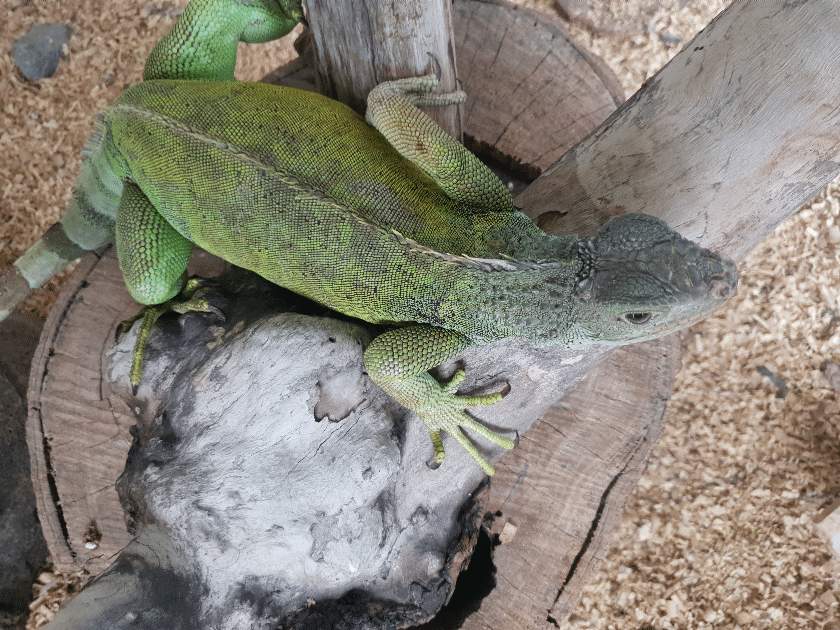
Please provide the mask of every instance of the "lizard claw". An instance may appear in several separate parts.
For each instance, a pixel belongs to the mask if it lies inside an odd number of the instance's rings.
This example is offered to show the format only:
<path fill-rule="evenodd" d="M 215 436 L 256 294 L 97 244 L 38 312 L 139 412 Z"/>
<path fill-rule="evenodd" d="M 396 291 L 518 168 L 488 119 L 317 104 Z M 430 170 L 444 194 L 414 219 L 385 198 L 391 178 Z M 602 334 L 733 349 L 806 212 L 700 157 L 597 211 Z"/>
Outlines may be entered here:
<path fill-rule="evenodd" d="M 447 382 L 443 386 L 444 391 L 451 394 L 455 394 L 460 385 L 466 377 L 465 369 L 459 368 L 453 374 Z"/>
<path fill-rule="evenodd" d="M 438 468 L 445 458 L 445 452 L 442 439 L 442 432 L 450 434 L 473 458 L 487 475 L 492 476 L 495 470 L 465 433 L 465 429 L 504 449 L 512 449 L 518 441 L 518 433 L 515 441 L 489 428 L 466 413 L 465 407 L 486 406 L 494 404 L 504 397 L 500 392 L 489 394 L 465 396 L 454 394 L 458 386 L 465 378 L 464 370 L 458 369 L 448 382 L 440 386 L 439 393 L 422 408 L 417 410 L 418 415 L 428 427 L 434 450 L 434 457 L 427 465 L 431 468 Z"/>
<path fill-rule="evenodd" d="M 117 328 L 116 335 L 117 340 L 132 327 L 136 321 L 142 320 L 134 346 L 130 376 L 133 394 L 136 395 L 142 377 L 143 363 L 148 342 L 152 329 L 160 316 L 167 312 L 175 312 L 181 314 L 192 312 L 198 312 L 211 314 L 222 322 L 226 321 L 226 317 L 223 311 L 211 303 L 205 296 L 208 291 L 208 283 L 203 279 L 194 277 L 187 280 L 179 296 L 163 304 L 147 306 L 135 316 L 120 323 Z"/>
<path fill-rule="evenodd" d="M 223 311 L 211 303 L 199 292 L 188 300 L 181 302 L 173 303 L 170 307 L 171 311 L 181 314 L 192 312 L 206 313 L 212 315 L 222 322 L 226 321 L 226 317 Z"/>
<path fill-rule="evenodd" d="M 437 82 L 440 82 L 442 75 L 442 68 L 440 63 L 436 55 L 430 51 L 427 51 L 427 55 L 432 59 L 435 65 L 435 69 L 434 74 Z"/>

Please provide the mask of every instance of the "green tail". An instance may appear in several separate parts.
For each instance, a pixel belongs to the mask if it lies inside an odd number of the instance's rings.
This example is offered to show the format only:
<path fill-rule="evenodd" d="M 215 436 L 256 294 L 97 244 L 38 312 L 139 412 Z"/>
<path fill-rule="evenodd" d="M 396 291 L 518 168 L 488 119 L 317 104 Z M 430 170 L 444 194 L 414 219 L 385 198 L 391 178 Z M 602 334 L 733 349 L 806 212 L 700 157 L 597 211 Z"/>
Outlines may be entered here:
<path fill-rule="evenodd" d="M 0 321 L 6 318 L 32 290 L 41 286 L 85 252 L 98 249 L 113 241 L 115 215 L 123 187 L 118 158 L 108 137 L 107 129 L 100 117 L 93 135 L 83 153 L 84 161 L 75 186 L 72 199 L 60 222 L 54 225 L 13 264 L 12 268 L 0 274 Z"/>

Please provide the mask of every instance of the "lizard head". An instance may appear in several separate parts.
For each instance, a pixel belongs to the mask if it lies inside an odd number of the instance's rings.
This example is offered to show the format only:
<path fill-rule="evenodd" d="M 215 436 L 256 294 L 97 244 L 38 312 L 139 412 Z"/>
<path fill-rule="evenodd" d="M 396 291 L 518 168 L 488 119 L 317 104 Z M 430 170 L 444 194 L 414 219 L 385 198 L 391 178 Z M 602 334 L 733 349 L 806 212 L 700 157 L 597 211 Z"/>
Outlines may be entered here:
<path fill-rule="evenodd" d="M 579 267 L 574 292 L 580 332 L 587 339 L 620 345 L 659 337 L 692 324 L 707 316 L 735 293 L 738 277 L 734 263 L 684 238 L 659 219 L 643 214 L 627 214 L 612 219 L 604 225 L 594 238 L 581 240 L 578 247 Z"/>

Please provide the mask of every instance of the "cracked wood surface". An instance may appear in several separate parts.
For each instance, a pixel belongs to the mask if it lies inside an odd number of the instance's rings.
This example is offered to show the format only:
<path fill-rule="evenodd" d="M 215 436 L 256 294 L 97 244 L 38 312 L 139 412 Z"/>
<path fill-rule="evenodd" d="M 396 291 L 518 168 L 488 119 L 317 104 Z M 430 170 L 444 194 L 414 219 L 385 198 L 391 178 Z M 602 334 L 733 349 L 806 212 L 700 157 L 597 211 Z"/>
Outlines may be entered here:
<path fill-rule="evenodd" d="M 622 90 L 616 78 L 604 63 L 572 40 L 563 24 L 557 19 L 497 0 L 467 1 L 455 0 L 455 38 L 459 62 L 459 77 L 469 95 L 465 106 L 465 141 L 474 149 L 497 160 L 503 165 L 526 176 L 535 177 L 555 162 L 615 110 L 624 100 Z"/>
<path fill-rule="evenodd" d="M 487 508 L 497 514 L 491 530 L 500 536 L 508 523 L 516 528 L 513 539 L 495 548 L 496 588 L 481 602 L 481 608 L 465 621 L 464 629 L 477 630 L 484 628 L 540 628 L 560 624 L 572 612 L 581 589 L 610 547 L 610 533 L 618 526 L 626 497 L 633 491 L 648 455 L 660 435 L 663 416 L 678 363 L 679 341 L 673 336 L 664 340 L 616 350 L 587 374 L 586 378 L 523 436 L 519 448 L 502 458 L 491 486 Z"/>
<path fill-rule="evenodd" d="M 58 570 L 69 571 L 85 568 L 95 573 L 101 571 L 130 540 L 114 482 L 123 467 L 131 442 L 129 430 L 136 420 L 124 402 L 109 395 L 109 387 L 103 372 L 103 354 L 113 341 L 116 323 L 128 316 L 137 307 L 126 291 L 116 266 L 102 265 L 98 256 L 89 253 L 82 261 L 63 289 L 46 322 L 32 362 L 28 394 L 27 438 L 39 517 L 53 563 Z"/>

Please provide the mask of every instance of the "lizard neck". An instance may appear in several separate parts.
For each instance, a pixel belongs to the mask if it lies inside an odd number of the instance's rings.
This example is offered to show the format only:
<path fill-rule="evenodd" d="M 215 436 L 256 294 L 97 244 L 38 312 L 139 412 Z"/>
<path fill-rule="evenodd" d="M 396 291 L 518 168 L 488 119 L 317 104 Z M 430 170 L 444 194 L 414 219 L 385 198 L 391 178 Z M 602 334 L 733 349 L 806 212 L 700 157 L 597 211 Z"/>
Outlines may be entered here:
<path fill-rule="evenodd" d="M 461 311 L 461 317 L 449 317 L 449 321 L 460 320 L 464 329 L 460 331 L 479 342 L 511 337 L 522 337 L 539 344 L 567 343 L 573 335 L 572 324 L 575 299 L 573 295 L 580 264 L 577 254 L 577 239 L 573 237 L 543 235 L 542 239 L 530 243 L 525 251 L 531 252 L 527 259 L 512 259 L 508 268 L 491 270 L 467 270 L 465 282 L 456 284 L 445 302 L 448 308 Z"/>

